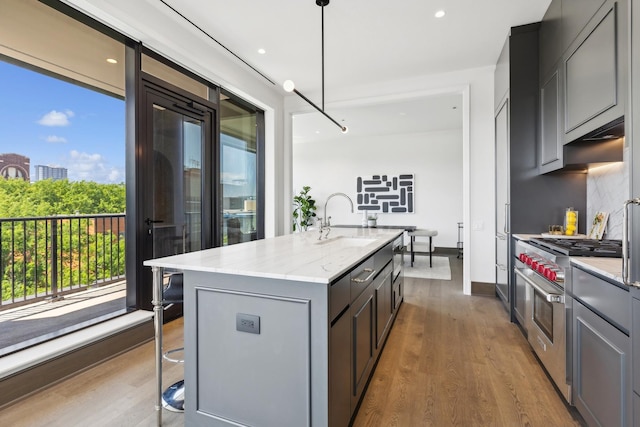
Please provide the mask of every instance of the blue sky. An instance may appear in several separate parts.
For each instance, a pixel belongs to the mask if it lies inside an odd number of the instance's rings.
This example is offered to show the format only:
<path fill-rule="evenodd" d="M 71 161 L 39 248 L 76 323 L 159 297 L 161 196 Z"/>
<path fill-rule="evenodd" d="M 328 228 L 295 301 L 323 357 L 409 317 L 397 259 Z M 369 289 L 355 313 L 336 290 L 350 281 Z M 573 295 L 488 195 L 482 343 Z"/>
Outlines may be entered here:
<path fill-rule="evenodd" d="M 123 100 L 112 97 L 4 62 L 0 60 L 0 153 L 15 153 L 30 157 L 32 181 L 34 177 L 34 165 L 44 165 L 67 168 L 69 181 L 83 180 L 104 183 L 119 183 L 125 181 L 125 104 Z"/>

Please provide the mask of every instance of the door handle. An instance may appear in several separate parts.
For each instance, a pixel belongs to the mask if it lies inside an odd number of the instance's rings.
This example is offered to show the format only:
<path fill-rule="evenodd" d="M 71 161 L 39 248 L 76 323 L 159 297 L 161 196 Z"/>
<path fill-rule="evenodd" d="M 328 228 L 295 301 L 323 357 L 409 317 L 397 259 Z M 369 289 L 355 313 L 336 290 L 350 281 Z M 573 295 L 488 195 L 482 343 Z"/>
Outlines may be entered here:
<path fill-rule="evenodd" d="M 146 218 L 145 221 L 144 221 L 147 226 L 151 227 L 153 225 L 151 224 L 162 223 L 165 221 L 161 220 L 154 220 L 150 218 Z"/>

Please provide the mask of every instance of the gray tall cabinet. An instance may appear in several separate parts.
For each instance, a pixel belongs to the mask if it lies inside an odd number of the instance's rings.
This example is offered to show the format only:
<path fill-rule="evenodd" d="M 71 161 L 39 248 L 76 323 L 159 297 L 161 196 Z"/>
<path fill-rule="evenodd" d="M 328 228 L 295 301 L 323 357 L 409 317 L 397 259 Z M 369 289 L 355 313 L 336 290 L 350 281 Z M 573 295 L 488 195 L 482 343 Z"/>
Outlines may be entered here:
<path fill-rule="evenodd" d="M 627 141 L 631 149 L 631 165 L 630 169 L 631 197 L 640 197 L 640 4 L 631 2 L 631 54 L 630 97 L 631 125 L 627 132 Z M 633 388 L 633 426 L 640 426 L 640 289 L 634 288 L 630 290 L 633 297 L 632 304 L 633 319 L 631 332 L 632 342 L 632 355 L 633 359 L 632 368 L 633 376 L 632 380 Z M 630 280 L 636 282 L 640 282 L 640 207 L 634 207 L 631 212 L 630 243 Z"/>
<path fill-rule="evenodd" d="M 495 142 L 496 204 L 495 208 L 496 252 L 496 294 L 500 297 L 512 320 L 524 324 L 525 289 L 516 289 L 513 277 L 512 234 L 538 234 L 547 230 L 548 225 L 561 222 L 564 209 L 571 206 L 580 211 L 586 211 L 586 174 L 569 171 L 560 173 L 546 174 L 541 171 L 539 156 L 540 149 L 539 40 L 540 23 L 535 23 L 512 28 L 496 65 L 494 93 L 495 111 Z"/>

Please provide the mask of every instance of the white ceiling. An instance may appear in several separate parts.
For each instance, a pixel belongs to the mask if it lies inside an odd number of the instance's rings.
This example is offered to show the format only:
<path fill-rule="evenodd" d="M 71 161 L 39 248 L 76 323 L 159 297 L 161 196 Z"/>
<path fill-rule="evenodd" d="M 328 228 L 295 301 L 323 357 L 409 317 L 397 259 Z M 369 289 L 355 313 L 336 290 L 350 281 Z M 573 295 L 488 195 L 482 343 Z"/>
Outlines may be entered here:
<path fill-rule="evenodd" d="M 338 99 L 342 88 L 408 79 L 457 70 L 488 66 L 495 64 L 511 26 L 540 21 L 551 0 L 398 0 L 393 2 L 376 0 L 332 0 L 324 9 L 325 51 L 325 103 Z M 321 93 L 321 8 L 312 0 L 206 0 L 110 0 L 65 0 L 71 3 L 89 5 L 99 11 L 105 11 L 130 28 L 149 27 L 160 14 L 170 17 L 176 28 L 185 26 L 185 20 L 169 8 L 173 8 L 280 86 L 287 79 L 293 80 L 298 90 L 307 95 Z M 431 112 L 430 106 L 451 105 L 452 99 L 424 103 L 409 100 L 407 105 L 379 105 L 369 108 L 356 107 L 326 111 L 339 120 L 348 116 L 350 132 L 357 132 L 359 116 L 347 114 L 353 110 L 372 115 L 388 114 L 385 120 L 395 121 L 404 126 L 411 117 L 394 117 L 397 111 L 413 112 L 417 117 L 429 117 L 444 113 Z M 412 121 L 411 129 L 429 130 L 430 120 Z M 438 20 L 433 14 L 442 8 L 447 14 Z M 307 115 L 327 121 L 319 112 Z M 162 27 L 161 32 L 168 35 L 172 29 Z M 321 99 L 314 95 L 314 102 L 321 106 Z M 266 54 L 258 54 L 259 48 L 266 49 Z M 306 132 L 316 132 L 313 125 Z"/>
<path fill-rule="evenodd" d="M 343 108 L 331 108 L 330 115 L 335 119 L 349 127 L 349 136 L 364 137 L 378 135 L 393 135 L 443 131 L 462 128 L 462 96 L 458 94 L 441 94 L 407 100 L 390 101 L 385 103 Z M 293 119 L 293 143 L 300 143 L 317 142 L 328 139 L 341 138 L 340 129 L 319 113 L 315 112 L 295 115 Z"/>
<path fill-rule="evenodd" d="M 540 21 L 551 0 L 401 0 L 384 2 L 379 0 L 332 0 L 324 9 L 325 45 L 325 82 L 327 99 L 343 86 L 370 84 L 495 64 L 510 27 Z M 206 0 L 164 0 L 170 5 L 241 57 L 279 84 L 288 79 L 294 80 L 298 89 L 305 93 L 317 91 L 321 84 L 321 8 L 312 0 Z M 446 11 L 445 17 L 436 20 L 434 13 L 441 8 Z M 159 7 L 165 7 L 160 1 L 150 3 Z M 264 48 L 267 54 L 259 55 L 258 48 Z"/>

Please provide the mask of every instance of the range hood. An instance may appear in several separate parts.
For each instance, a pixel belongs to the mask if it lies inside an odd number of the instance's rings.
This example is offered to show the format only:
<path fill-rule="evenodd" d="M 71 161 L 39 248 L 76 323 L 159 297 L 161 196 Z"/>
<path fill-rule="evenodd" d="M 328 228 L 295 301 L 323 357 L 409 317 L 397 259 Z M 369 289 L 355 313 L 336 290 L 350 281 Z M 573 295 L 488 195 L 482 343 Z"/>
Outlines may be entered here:
<path fill-rule="evenodd" d="M 587 169 L 589 165 L 594 165 L 613 162 L 619 162 L 623 161 L 624 136 L 624 116 L 617 119 L 563 146 L 563 152 L 564 170 L 570 170 Z"/>

